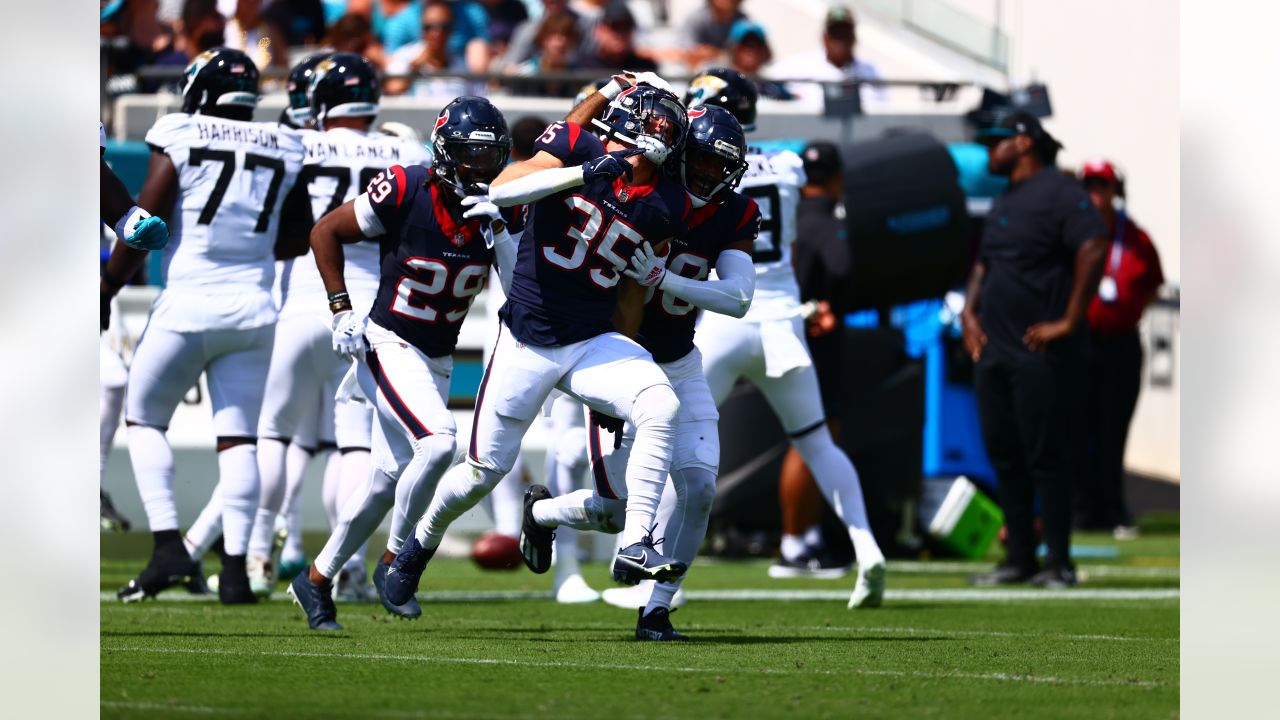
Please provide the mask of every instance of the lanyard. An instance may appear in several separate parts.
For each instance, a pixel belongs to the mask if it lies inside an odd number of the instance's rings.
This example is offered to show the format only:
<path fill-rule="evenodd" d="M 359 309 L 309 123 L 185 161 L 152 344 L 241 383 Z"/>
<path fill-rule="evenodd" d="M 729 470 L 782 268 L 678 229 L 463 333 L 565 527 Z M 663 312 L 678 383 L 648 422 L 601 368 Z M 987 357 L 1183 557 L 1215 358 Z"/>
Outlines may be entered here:
<path fill-rule="evenodd" d="M 1116 211 L 1115 223 L 1108 274 L 1114 277 L 1118 275 L 1118 270 L 1120 266 L 1123 252 L 1123 241 L 1126 217 L 1123 209 Z"/>

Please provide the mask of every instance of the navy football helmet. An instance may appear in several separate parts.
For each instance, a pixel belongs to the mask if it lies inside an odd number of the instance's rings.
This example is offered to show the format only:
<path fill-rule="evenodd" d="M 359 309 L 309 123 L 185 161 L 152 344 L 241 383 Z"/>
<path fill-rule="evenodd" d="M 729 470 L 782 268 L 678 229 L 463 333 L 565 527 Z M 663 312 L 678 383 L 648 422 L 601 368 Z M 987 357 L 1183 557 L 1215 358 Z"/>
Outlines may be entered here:
<path fill-rule="evenodd" d="M 241 51 L 225 47 L 219 47 L 201 53 L 186 68 L 181 111 L 185 113 L 198 113 L 246 119 L 250 119 L 258 101 L 259 70 L 251 59 Z"/>
<path fill-rule="evenodd" d="M 503 114 L 485 98 L 474 96 L 463 96 L 454 99 L 438 114 L 430 139 L 433 155 L 433 173 L 461 196 L 482 193 L 507 163 L 510 151 L 510 134 Z"/>
<path fill-rule="evenodd" d="M 381 94 L 381 86 L 378 72 L 371 62 L 362 56 L 352 53 L 334 53 L 317 64 L 312 74 L 309 91 L 312 117 L 317 126 L 323 130 L 325 119 L 344 117 L 372 117 L 376 115 Z"/>
<path fill-rule="evenodd" d="M 688 125 L 688 118 L 684 107 L 677 96 L 665 90 L 648 85 L 638 85 L 621 92 L 609 105 L 601 118 L 592 119 L 593 124 L 602 131 L 604 140 L 612 139 L 644 150 L 644 156 L 657 165 L 661 165 L 681 147 Z"/>
<path fill-rule="evenodd" d="M 314 70 L 318 64 L 333 54 L 329 52 L 319 52 L 307 56 L 291 69 L 286 82 L 289 104 L 284 111 L 285 118 L 281 121 L 296 127 L 307 127 L 312 120 L 310 87 Z"/>
<path fill-rule="evenodd" d="M 722 193 L 730 191 L 738 185 L 747 167 L 747 144 L 740 124 L 730 111 L 716 105 L 703 105 L 689 110 L 690 125 L 676 167 L 677 178 L 687 191 L 694 206 L 700 207 L 713 200 Z"/>
<path fill-rule="evenodd" d="M 758 97 L 758 91 L 753 81 L 740 72 L 727 68 L 711 68 L 693 78 L 685 96 L 685 104 L 689 109 L 701 105 L 718 105 L 729 110 L 739 122 L 745 132 L 753 132 L 756 128 L 756 108 Z"/>

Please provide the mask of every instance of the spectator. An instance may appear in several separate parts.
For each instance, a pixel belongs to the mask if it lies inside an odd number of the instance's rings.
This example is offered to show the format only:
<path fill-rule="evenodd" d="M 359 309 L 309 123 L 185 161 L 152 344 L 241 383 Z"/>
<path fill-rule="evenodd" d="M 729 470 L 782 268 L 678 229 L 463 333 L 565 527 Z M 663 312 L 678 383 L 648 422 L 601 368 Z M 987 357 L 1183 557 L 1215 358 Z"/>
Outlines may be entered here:
<path fill-rule="evenodd" d="M 581 37 L 576 20 L 567 14 L 547 16 L 540 24 L 536 39 L 539 54 L 518 66 L 516 74 L 533 79 L 544 73 L 564 73 L 571 69 L 575 50 L 579 45 Z M 574 97 L 581 84 L 564 80 L 530 79 L 514 81 L 510 85 L 514 94 L 569 98 Z"/>
<path fill-rule="evenodd" d="M 505 54 L 493 68 L 495 72 L 501 72 L 508 68 L 514 68 L 533 57 L 537 50 L 535 41 L 541 22 L 527 21 L 515 29 Z M 544 11 L 541 20 L 544 21 L 552 16 L 566 14 L 578 22 L 579 37 L 585 37 L 590 31 L 583 18 L 569 8 L 569 0 L 543 0 Z"/>
<path fill-rule="evenodd" d="M 1090 337 L 1082 420 L 1083 448 L 1075 456 L 1084 460 L 1077 479 L 1076 526 L 1111 530 L 1117 539 L 1132 539 L 1137 531 L 1124 495 L 1124 460 L 1127 434 L 1140 390 L 1143 352 L 1137 326 L 1145 309 L 1155 298 L 1163 279 L 1160 259 L 1148 235 L 1115 202 L 1122 196 L 1120 179 L 1113 164 L 1102 159 L 1085 163 L 1081 179 L 1094 205 L 1099 209 L 1111 240 L 1097 293 L 1088 307 L 1087 318 Z"/>
<path fill-rule="evenodd" d="M 464 73 L 468 70 L 464 59 L 452 53 L 449 38 L 454 26 L 454 4 L 446 2 L 429 2 L 421 15 L 421 40 L 402 47 L 388 57 L 386 70 L 389 75 L 410 75 L 445 72 Z M 478 94 L 482 88 L 477 84 L 457 78 L 439 77 L 419 78 L 389 77 L 384 84 L 386 94 L 407 94 L 447 101 L 462 95 Z"/>
<path fill-rule="evenodd" d="M 706 0 L 705 4 L 689 15 L 680 30 L 682 46 L 685 52 L 684 61 L 692 71 L 697 71 L 709 64 L 718 65 L 723 64 L 723 59 L 728 48 L 731 28 L 737 22 L 747 20 L 747 16 L 741 11 L 742 0 Z"/>
<path fill-rule="evenodd" d="M 773 66 L 769 74 L 773 79 L 790 80 L 838 81 L 851 78 L 879 80 L 880 74 L 874 65 L 855 56 L 856 24 L 852 10 L 843 6 L 833 6 L 826 15 L 821 49 L 799 54 L 780 61 Z M 819 112 L 825 103 L 823 86 L 816 82 L 792 82 L 787 84 L 787 89 L 809 108 Z M 878 86 L 861 85 L 859 95 L 863 111 L 885 101 L 884 90 Z"/>
<path fill-rule="evenodd" d="M 421 33 L 419 23 L 423 9 L 420 0 L 372 0 L 369 17 L 374 33 L 387 53 L 394 53 L 404 46 L 414 43 Z M 361 12 L 353 7 L 352 11 Z"/>
<path fill-rule="evenodd" d="M 594 28 L 595 51 L 583 58 L 579 66 L 591 69 L 647 71 L 657 71 L 657 65 L 651 59 L 638 55 L 634 43 L 634 34 L 636 25 L 633 17 L 625 5 L 611 5 L 601 15 Z"/>
<path fill-rule="evenodd" d="M 549 124 L 547 120 L 537 116 L 523 116 L 511 126 L 512 148 L 511 152 L 512 162 L 519 162 L 531 158 L 535 153 L 534 145 L 537 138 L 544 133 Z"/>
<path fill-rule="evenodd" d="M 760 78 L 761 69 L 772 60 L 772 53 L 763 27 L 757 23 L 745 19 L 734 22 L 728 37 L 728 47 L 731 68 L 752 79 L 756 84 L 760 96 L 781 100 L 790 100 L 795 98 L 782 83 Z"/>
<path fill-rule="evenodd" d="M 454 17 L 453 29 L 449 38 L 449 51 L 451 56 L 465 58 L 468 70 L 472 72 L 485 72 L 490 61 L 488 15 L 482 6 L 473 0 L 373 0 L 369 12 L 374 31 L 389 54 L 405 46 L 416 42 L 420 35 L 419 21 L 425 5 L 437 2 L 448 2 Z M 356 11 L 357 3 L 352 1 L 352 11 Z"/>
<path fill-rule="evenodd" d="M 594 54 L 597 48 L 597 41 L 596 27 L 602 20 L 607 11 L 616 11 L 620 8 L 626 9 L 626 0 L 571 0 L 569 7 L 579 18 L 583 39 L 583 44 L 579 51 L 582 56 Z"/>
<path fill-rule="evenodd" d="M 175 40 L 169 30 L 156 19 L 157 5 L 156 0 L 136 0 L 128 3 L 113 3 L 103 8 L 100 14 L 100 37 L 108 41 L 107 59 L 108 92 L 114 95 L 137 91 L 140 86 L 134 74 L 139 67 L 152 64 L 156 58 L 170 50 Z M 143 88 L 150 92 L 155 89 L 144 84 Z"/>
<path fill-rule="evenodd" d="M 186 0 L 183 4 L 181 14 L 175 25 L 177 32 L 172 47 L 155 59 L 155 64 L 185 68 L 196 56 L 205 51 L 223 45 L 227 20 L 217 10 L 217 0 Z"/>
<path fill-rule="evenodd" d="M 272 46 L 277 50 L 272 54 L 287 62 L 287 54 L 283 49 L 304 46 L 314 46 L 324 37 L 325 29 L 324 10 L 320 0 L 272 0 L 262 12 L 262 20 L 268 28 L 268 35 L 272 41 Z"/>
<path fill-rule="evenodd" d="M 494 23 L 500 22 L 507 23 L 511 28 L 529 20 L 529 13 L 524 3 L 520 0 L 479 0 L 479 3 L 487 13 L 491 31 Z"/>
<path fill-rule="evenodd" d="M 383 48 L 373 33 L 371 24 L 367 17 L 359 14 L 350 13 L 343 16 L 329 28 L 323 44 L 335 52 L 349 52 L 362 55 L 379 67 L 384 67 L 388 61 Z"/>
<path fill-rule="evenodd" d="M 1086 309 L 1098 282 L 1106 250 L 1106 229 L 1101 216 L 1078 183 L 1053 168 L 1060 144 L 1028 113 L 1016 111 L 979 136 L 989 148 L 988 172 L 1009 178 L 1009 184 L 994 201 L 988 215 L 961 316 L 965 346 L 974 363 L 974 386 L 985 446 L 995 472 L 1007 529 L 1007 557 L 994 571 L 970 578 L 976 584 L 988 585 L 1027 582 L 1044 587 L 1067 587 L 1077 582 L 1070 554 L 1071 513 L 1070 402 L 1084 363 L 1083 333 Z M 1035 496 L 1038 490 L 1047 554 L 1044 570 L 1039 569 L 1034 523 Z"/>

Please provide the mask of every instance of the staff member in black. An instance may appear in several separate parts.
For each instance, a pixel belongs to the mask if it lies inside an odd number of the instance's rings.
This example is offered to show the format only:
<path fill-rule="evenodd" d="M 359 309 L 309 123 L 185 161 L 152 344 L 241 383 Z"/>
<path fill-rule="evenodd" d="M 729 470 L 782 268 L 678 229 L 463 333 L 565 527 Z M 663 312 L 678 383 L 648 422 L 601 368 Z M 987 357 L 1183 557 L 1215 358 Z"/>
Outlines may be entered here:
<path fill-rule="evenodd" d="M 1061 145 L 1044 130 L 1033 115 L 1014 112 L 979 136 L 989 149 L 988 171 L 1011 181 L 992 206 L 969 282 L 962 320 L 965 345 L 975 363 L 974 383 L 985 445 L 996 474 L 1008 532 L 1006 559 L 994 571 L 970 578 L 973 583 L 986 585 L 1025 582 L 1048 587 L 1066 587 L 1077 582 L 1069 548 L 1072 510 L 1069 452 L 1070 394 L 1084 363 L 1082 329 L 1087 306 L 1099 282 L 1107 245 L 1105 223 L 1080 184 L 1053 167 Z M 1037 563 L 1033 505 L 1037 489 L 1048 553 L 1043 571 Z"/>

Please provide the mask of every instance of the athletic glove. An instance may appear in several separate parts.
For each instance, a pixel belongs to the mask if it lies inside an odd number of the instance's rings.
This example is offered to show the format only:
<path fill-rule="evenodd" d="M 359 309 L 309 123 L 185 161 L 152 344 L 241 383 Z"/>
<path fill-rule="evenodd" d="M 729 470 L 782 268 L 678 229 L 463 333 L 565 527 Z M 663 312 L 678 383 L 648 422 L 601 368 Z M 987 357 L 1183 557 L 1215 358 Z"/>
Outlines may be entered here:
<path fill-rule="evenodd" d="M 364 335 L 365 319 L 357 316 L 350 310 L 345 310 L 333 315 L 333 331 L 332 344 L 334 352 L 344 359 L 349 361 L 355 359 L 363 360 L 366 348 Z"/>
<path fill-rule="evenodd" d="M 637 85 L 643 84 L 648 85 L 676 94 L 671 85 L 657 74 L 649 71 L 641 72 L 625 71 L 625 74 L 634 80 Z"/>
<path fill-rule="evenodd" d="M 614 151 L 584 163 L 582 167 L 582 176 L 584 185 L 599 180 L 611 182 L 624 175 L 629 181 L 632 176 L 633 169 L 626 159 L 643 152 L 642 148 L 630 148 L 630 149 Z"/>
<path fill-rule="evenodd" d="M 657 255 L 648 241 L 644 241 L 635 251 L 630 261 L 630 265 L 623 270 L 624 274 L 633 279 L 642 286 L 647 288 L 659 285 L 667 272 L 665 258 Z"/>
<path fill-rule="evenodd" d="M 503 221 L 499 207 L 491 201 L 487 194 L 465 196 L 460 203 L 465 209 L 462 215 L 464 219 L 482 218 L 487 219 L 489 223 Z"/>
<path fill-rule="evenodd" d="M 614 450 L 620 448 L 623 436 L 624 420 L 591 409 L 590 412 L 590 420 L 593 425 L 614 434 Z"/>
<path fill-rule="evenodd" d="M 168 228 L 163 219 L 153 216 L 146 211 L 136 205 L 131 207 L 117 223 L 114 228 L 117 237 L 129 247 L 140 250 L 158 250 L 165 247 L 169 238 Z"/>

